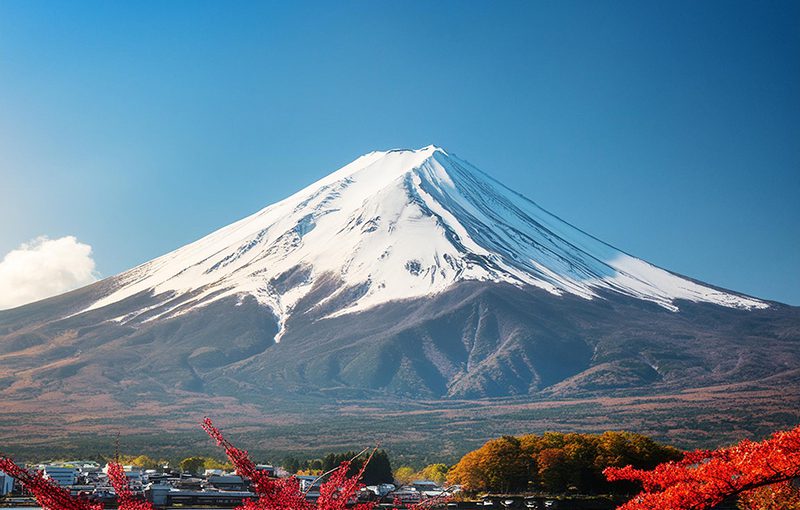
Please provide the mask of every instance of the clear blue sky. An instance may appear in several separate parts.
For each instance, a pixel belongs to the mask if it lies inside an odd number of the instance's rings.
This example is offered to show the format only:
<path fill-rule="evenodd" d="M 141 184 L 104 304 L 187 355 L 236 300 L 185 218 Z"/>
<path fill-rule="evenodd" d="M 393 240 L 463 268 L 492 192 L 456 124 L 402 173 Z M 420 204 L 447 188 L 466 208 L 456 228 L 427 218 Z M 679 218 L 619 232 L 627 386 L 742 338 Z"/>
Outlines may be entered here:
<path fill-rule="evenodd" d="M 624 250 L 682 274 L 764 298 L 800 303 L 800 3 L 755 1 L 619 2 L 375 2 L 109 2 L 7 0 L 0 2 L 0 256 L 33 237 L 74 235 L 93 247 L 99 271 L 106 277 L 166 252 L 270 204 L 364 153 L 375 149 L 438 144 L 468 160 L 565 219 Z"/>

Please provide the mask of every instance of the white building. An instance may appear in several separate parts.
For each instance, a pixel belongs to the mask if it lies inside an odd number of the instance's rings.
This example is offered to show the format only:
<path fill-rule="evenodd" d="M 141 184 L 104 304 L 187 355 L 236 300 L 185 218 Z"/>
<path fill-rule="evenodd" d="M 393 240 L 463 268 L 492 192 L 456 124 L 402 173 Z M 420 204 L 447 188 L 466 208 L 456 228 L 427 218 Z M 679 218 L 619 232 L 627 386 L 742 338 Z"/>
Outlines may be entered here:
<path fill-rule="evenodd" d="M 298 480 L 301 492 L 305 492 L 310 491 L 314 489 L 318 490 L 322 483 L 322 480 L 317 476 L 300 475 L 295 477 Z M 311 488 L 313 483 L 313 489 Z"/>
<path fill-rule="evenodd" d="M 43 473 L 44 477 L 52 480 L 61 486 L 69 486 L 76 484 L 77 470 L 72 467 L 65 467 L 53 465 L 44 465 L 41 470 Z"/>
<path fill-rule="evenodd" d="M 429 491 L 441 491 L 441 487 L 437 483 L 430 480 L 416 480 L 410 484 L 420 492 Z"/>
<path fill-rule="evenodd" d="M 420 503 L 421 499 L 422 499 L 421 494 L 415 487 L 411 486 L 403 486 L 390 494 L 390 497 L 398 498 L 402 504 L 415 504 Z"/>
<path fill-rule="evenodd" d="M 384 484 L 368 486 L 366 488 L 378 496 L 383 497 L 390 493 L 390 492 L 395 491 L 397 487 L 393 484 L 382 483 Z"/>

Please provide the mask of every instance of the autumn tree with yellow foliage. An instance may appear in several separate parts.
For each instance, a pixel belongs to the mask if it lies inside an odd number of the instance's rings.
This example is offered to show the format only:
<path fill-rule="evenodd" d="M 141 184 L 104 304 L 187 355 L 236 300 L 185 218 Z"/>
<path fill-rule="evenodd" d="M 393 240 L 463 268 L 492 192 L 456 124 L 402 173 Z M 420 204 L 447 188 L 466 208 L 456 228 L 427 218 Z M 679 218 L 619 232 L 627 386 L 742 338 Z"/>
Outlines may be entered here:
<path fill-rule="evenodd" d="M 488 441 L 482 447 L 467 454 L 449 471 L 447 483 L 463 485 L 469 491 L 508 492 L 529 491 L 542 491 L 552 493 L 561 493 L 573 490 L 583 493 L 626 493 L 636 488 L 631 484 L 608 482 L 602 472 L 605 467 L 632 465 L 648 469 L 666 461 L 679 459 L 682 455 L 678 449 L 658 444 L 646 436 L 625 432 L 608 432 L 601 434 L 556 433 L 548 432 L 542 435 L 506 436 Z"/>

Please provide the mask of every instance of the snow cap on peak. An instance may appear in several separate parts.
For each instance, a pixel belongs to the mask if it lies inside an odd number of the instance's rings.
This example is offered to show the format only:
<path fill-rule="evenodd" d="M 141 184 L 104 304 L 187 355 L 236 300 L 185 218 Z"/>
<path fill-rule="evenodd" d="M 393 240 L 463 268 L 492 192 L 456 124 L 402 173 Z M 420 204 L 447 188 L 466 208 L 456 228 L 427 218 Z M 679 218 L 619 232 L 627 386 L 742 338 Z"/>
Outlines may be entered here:
<path fill-rule="evenodd" d="M 446 155 L 447 155 L 447 151 L 443 149 L 443 148 L 433 144 L 429 144 L 428 146 L 418 149 L 417 148 L 417 152 L 425 151 L 428 152 L 440 152 Z"/>
<path fill-rule="evenodd" d="M 377 153 L 386 154 L 396 152 L 418 153 L 422 153 L 431 154 L 437 152 L 439 152 L 445 155 L 448 155 L 447 151 L 441 147 L 433 144 L 426 145 L 428 146 L 415 149 L 411 148 L 399 148 L 391 149 L 383 151 L 374 151 L 369 154 Z"/>
<path fill-rule="evenodd" d="M 94 303 L 89 309 L 102 307 L 145 291 L 166 301 L 183 294 L 197 307 L 226 297 L 250 295 L 278 316 L 282 329 L 295 306 L 322 282 L 334 277 L 339 290 L 328 297 L 331 316 L 360 311 L 388 302 L 438 294 L 463 281 L 480 281 L 539 288 L 556 295 L 571 294 L 590 300 L 614 293 L 653 302 L 671 310 L 678 310 L 675 300 L 708 302 L 736 308 L 763 308 L 769 305 L 748 297 L 717 290 L 675 275 L 625 253 L 581 231 L 504 186 L 466 162 L 434 145 L 416 149 L 398 149 L 368 153 L 289 197 L 178 250 L 119 276 L 117 290 Z M 192 308 L 181 304 L 164 316 L 173 316 Z"/>
<path fill-rule="evenodd" d="M 360 157 L 336 171 L 302 190 L 298 194 L 305 194 L 313 190 L 346 180 L 352 183 L 359 183 L 367 186 L 354 186 L 361 189 L 365 196 L 369 196 L 385 186 L 395 179 L 419 168 L 436 155 L 440 154 L 449 158 L 452 157 L 443 149 L 433 144 L 417 149 L 409 149 L 399 148 L 387 150 L 370 152 Z"/>

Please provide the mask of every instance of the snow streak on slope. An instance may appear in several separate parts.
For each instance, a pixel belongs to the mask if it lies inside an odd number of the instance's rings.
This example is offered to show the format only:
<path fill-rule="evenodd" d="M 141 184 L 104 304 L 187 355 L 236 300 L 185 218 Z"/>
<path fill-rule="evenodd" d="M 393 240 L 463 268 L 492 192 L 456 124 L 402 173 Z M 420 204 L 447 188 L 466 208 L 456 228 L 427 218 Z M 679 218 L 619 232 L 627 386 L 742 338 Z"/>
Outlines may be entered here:
<path fill-rule="evenodd" d="M 652 302 L 674 311 L 676 298 L 747 309 L 767 307 L 765 303 L 752 298 L 726 293 L 689 281 L 626 254 L 578 230 L 454 156 L 437 147 L 369 153 L 288 198 L 182 248 L 120 275 L 117 290 L 88 308 L 100 308 L 146 290 L 163 302 L 185 295 L 191 302 L 148 319 L 171 316 L 231 295 L 251 295 L 273 311 L 283 325 L 295 305 L 322 276 L 341 279 L 340 292 L 348 296 L 331 316 L 361 311 L 393 300 L 420 297 L 442 292 L 461 280 L 478 280 L 535 286 L 557 295 L 568 292 L 592 300 L 601 288 Z"/>

